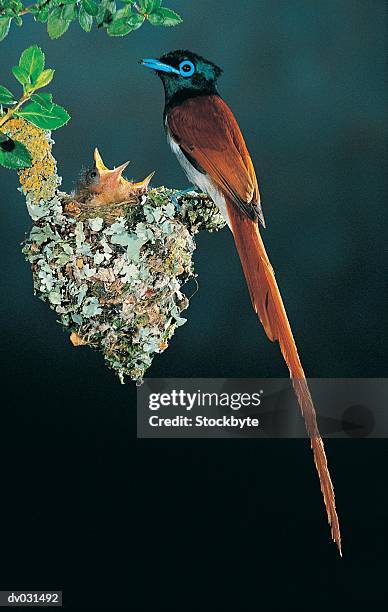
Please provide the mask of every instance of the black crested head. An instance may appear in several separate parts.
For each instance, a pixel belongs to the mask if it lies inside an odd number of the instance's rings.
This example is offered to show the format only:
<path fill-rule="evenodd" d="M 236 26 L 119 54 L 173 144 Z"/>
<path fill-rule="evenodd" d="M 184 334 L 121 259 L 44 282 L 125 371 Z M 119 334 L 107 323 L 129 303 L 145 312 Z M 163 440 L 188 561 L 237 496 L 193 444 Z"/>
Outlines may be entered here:
<path fill-rule="evenodd" d="M 194 66 L 194 70 L 192 77 L 196 76 L 201 78 L 206 81 L 216 81 L 222 73 L 222 69 L 212 62 L 195 53 L 188 50 L 177 50 L 166 53 L 158 59 L 163 63 L 167 64 L 179 70 L 184 78 L 188 78 L 186 74 L 180 70 L 180 65 L 185 62 L 191 62 Z"/>
<path fill-rule="evenodd" d="M 161 79 L 164 86 L 166 98 L 166 106 L 170 106 L 179 101 L 192 96 L 208 94 L 217 94 L 216 84 L 219 77 L 222 73 L 222 69 L 212 62 L 195 53 L 188 50 L 175 50 L 161 56 L 158 60 L 146 59 L 142 61 L 143 65 L 154 70 Z"/>

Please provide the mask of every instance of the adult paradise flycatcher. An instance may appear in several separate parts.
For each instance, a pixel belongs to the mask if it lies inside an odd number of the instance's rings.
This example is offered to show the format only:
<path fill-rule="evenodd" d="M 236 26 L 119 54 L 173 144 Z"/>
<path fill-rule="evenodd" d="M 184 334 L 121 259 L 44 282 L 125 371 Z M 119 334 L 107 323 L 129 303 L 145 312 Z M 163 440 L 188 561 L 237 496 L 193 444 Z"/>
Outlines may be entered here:
<path fill-rule="evenodd" d="M 258 185 L 253 164 L 235 117 L 218 93 L 216 85 L 222 70 L 213 63 L 190 51 L 177 50 L 164 55 L 159 59 L 145 59 L 140 63 L 155 71 L 162 81 L 165 93 L 164 121 L 169 144 L 190 181 L 211 198 L 219 208 L 232 232 L 245 276 L 254 310 L 259 317 L 269 339 L 278 342 L 289 371 L 310 439 L 332 536 L 341 554 L 341 538 L 333 487 L 328 468 L 322 439 L 317 425 L 315 409 L 277 283 L 259 231 L 258 221 L 265 227 Z"/>

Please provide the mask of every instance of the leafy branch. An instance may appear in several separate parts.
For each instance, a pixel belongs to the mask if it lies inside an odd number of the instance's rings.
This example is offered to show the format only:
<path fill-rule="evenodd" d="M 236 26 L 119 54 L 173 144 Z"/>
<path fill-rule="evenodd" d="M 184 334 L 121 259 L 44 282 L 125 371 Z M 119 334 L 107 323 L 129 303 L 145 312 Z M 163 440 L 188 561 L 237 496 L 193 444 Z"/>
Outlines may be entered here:
<path fill-rule="evenodd" d="M 162 0 L 119 0 L 119 4 L 112 0 L 40 0 L 27 6 L 19 0 L 0 0 L 0 42 L 8 35 L 12 21 L 19 27 L 23 22 L 23 17 L 29 14 L 33 16 L 34 20 L 43 23 L 47 23 L 47 29 L 50 39 L 56 39 L 63 35 L 68 29 L 71 23 L 77 20 L 84 31 L 89 32 L 94 24 L 99 28 L 105 28 L 109 36 L 124 36 L 141 27 L 146 20 L 155 26 L 174 26 L 182 22 L 182 18 L 174 11 L 162 6 Z"/>
<path fill-rule="evenodd" d="M 13 93 L 4 86 L 0 86 L 0 164 L 7 168 L 18 169 L 30 166 L 31 158 L 28 150 L 24 145 L 8 137 L 6 133 L 7 129 L 7 123 L 14 118 L 22 118 L 37 127 L 46 130 L 54 130 L 66 124 L 71 117 L 64 108 L 54 103 L 52 93 L 38 91 L 45 87 L 52 81 L 55 70 L 45 67 L 45 55 L 36 44 L 23 51 L 18 64 L 12 68 L 12 72 L 17 81 L 23 86 L 23 92 L 18 101 Z"/>

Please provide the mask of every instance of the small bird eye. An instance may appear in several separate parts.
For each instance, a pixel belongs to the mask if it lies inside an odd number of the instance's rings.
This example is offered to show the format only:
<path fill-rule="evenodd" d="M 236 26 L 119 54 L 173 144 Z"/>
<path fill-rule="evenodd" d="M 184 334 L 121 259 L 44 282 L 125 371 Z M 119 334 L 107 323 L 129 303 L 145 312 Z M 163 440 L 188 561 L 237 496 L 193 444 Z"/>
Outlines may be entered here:
<path fill-rule="evenodd" d="M 179 69 L 182 76 L 187 77 L 188 77 L 194 74 L 195 70 L 195 66 L 194 65 L 191 61 L 186 60 L 182 62 L 181 62 L 179 66 Z"/>
<path fill-rule="evenodd" d="M 95 171 L 91 171 L 90 173 L 90 177 L 92 178 L 96 178 L 97 176 L 97 172 Z"/>

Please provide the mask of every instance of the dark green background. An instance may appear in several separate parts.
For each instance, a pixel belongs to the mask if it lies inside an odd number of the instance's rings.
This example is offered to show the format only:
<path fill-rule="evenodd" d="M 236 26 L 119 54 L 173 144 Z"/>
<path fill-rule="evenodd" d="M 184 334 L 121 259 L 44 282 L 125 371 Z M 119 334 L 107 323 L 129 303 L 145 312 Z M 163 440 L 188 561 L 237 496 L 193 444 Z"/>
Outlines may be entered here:
<path fill-rule="evenodd" d="M 47 306 L 33 297 L 31 275 L 18 246 L 30 224 L 14 174 L 1 168 L 1 308 L 3 401 L 0 420 L 2 502 L 0 520 L 2 589 L 63 589 L 66 607 L 145 610 L 301 610 L 314 598 L 313 610 L 330 607 L 380 609 L 386 587 L 387 557 L 383 538 L 387 536 L 386 442 L 376 440 L 327 442 L 327 451 L 335 484 L 344 542 L 344 558 L 340 561 L 330 538 L 308 441 L 203 440 L 145 441 L 135 439 L 135 387 L 122 385 L 104 366 L 100 356 L 87 349 L 73 349 Z M 185 188 L 187 182 L 165 141 L 161 115 L 163 106 L 161 83 L 136 62 L 174 48 L 191 48 L 225 68 L 219 89 L 236 114 L 256 166 L 268 229 L 264 234 L 306 370 L 309 376 L 354 377 L 386 375 L 386 220 L 384 51 L 385 15 L 383 0 L 296 0 L 177 2 L 168 3 L 181 12 L 185 23 L 174 29 L 155 29 L 148 24 L 125 39 L 111 39 L 99 30 L 87 35 L 75 25 L 59 41 L 49 41 L 43 26 L 26 17 L 23 29 L 14 28 L 1 46 L 1 84 L 17 89 L 8 74 L 23 48 L 36 41 L 46 52 L 48 65 L 57 68 L 53 89 L 56 100 L 71 111 L 72 123 L 55 134 L 55 152 L 66 189 L 70 189 L 82 165 L 87 165 L 97 144 L 109 166 L 131 159 L 130 171 L 138 180 L 155 168 L 155 183 Z M 200 288 L 188 311 L 188 323 L 178 330 L 168 351 L 156 359 L 149 375 L 223 377 L 286 376 L 278 348 L 269 342 L 255 319 L 229 231 L 218 235 L 200 235 L 195 258 Z"/>

